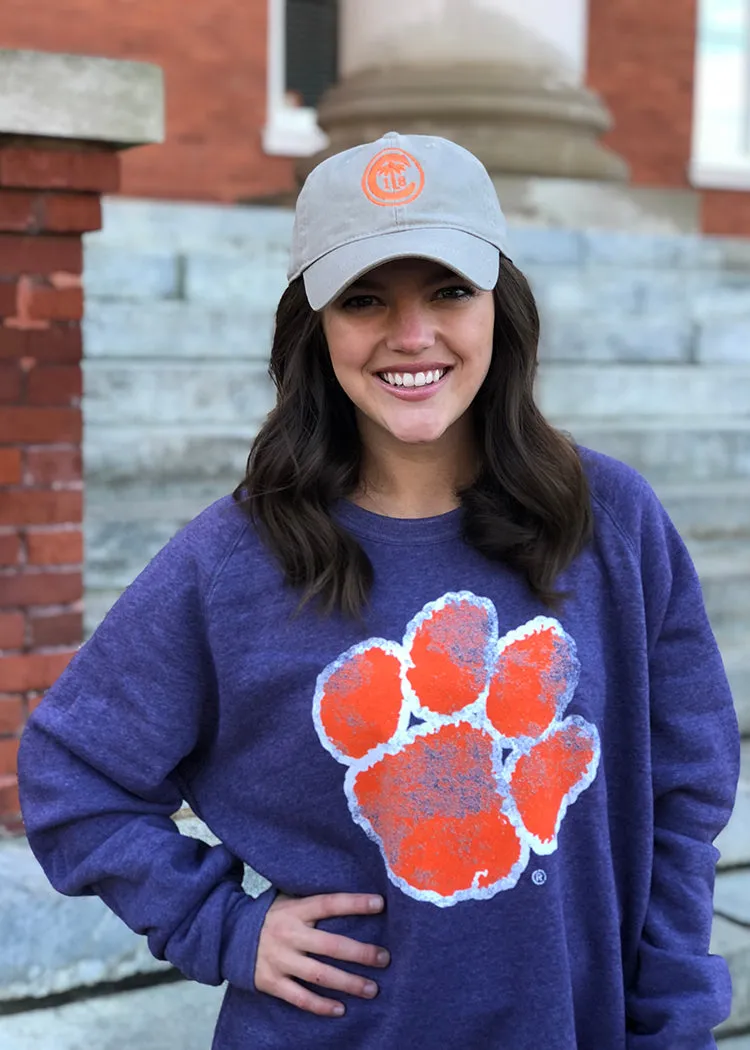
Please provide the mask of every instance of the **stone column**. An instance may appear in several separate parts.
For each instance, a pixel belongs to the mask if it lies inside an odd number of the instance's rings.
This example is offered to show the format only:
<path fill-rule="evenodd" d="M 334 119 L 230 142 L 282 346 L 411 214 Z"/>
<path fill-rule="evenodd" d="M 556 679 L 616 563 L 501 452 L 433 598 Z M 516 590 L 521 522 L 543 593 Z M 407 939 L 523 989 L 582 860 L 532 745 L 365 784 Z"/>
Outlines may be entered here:
<path fill-rule="evenodd" d="M 340 20 L 340 83 L 327 94 L 319 108 L 319 125 L 329 134 L 333 151 L 391 129 L 444 134 L 477 153 L 493 175 L 543 176 L 623 180 L 627 177 L 627 165 L 596 141 L 610 126 L 610 118 L 601 101 L 583 86 L 587 0 L 413 0 L 407 5 L 398 0 L 342 0 Z"/>
<path fill-rule="evenodd" d="M 660 191 L 634 191 L 627 186 L 628 165 L 599 141 L 612 124 L 610 114 L 599 97 L 585 86 L 589 0 L 411 0 L 406 5 L 399 0 L 340 0 L 340 81 L 321 99 L 317 119 L 331 141 L 326 150 L 298 164 L 300 179 L 325 156 L 393 130 L 444 135 L 467 147 L 482 160 L 492 176 L 510 221 L 548 225 L 682 228 L 693 224 L 695 215 L 682 216 L 683 203 L 665 205 L 680 214 L 664 218 L 665 202 Z"/>
<path fill-rule="evenodd" d="M 18 741 L 29 712 L 64 669 L 82 640 L 83 556 L 82 536 L 83 492 L 81 453 L 82 421 L 82 235 L 101 227 L 101 195 L 118 189 L 121 149 L 163 139 L 163 90 L 161 70 L 149 64 L 64 55 L 0 50 L 0 825 L 19 827 L 15 764 Z"/>

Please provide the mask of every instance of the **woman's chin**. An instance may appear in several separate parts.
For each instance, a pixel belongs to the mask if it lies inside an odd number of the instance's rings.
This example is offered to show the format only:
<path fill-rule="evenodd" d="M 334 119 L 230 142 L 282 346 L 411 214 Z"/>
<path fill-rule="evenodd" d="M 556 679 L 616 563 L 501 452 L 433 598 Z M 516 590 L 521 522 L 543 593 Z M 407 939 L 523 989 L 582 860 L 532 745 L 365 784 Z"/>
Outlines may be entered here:
<path fill-rule="evenodd" d="M 447 426 L 444 422 L 435 421 L 431 423 L 423 421 L 409 425 L 391 425 L 386 427 L 394 439 L 402 443 L 411 445 L 422 444 L 430 444 L 439 440 L 445 433 Z"/>

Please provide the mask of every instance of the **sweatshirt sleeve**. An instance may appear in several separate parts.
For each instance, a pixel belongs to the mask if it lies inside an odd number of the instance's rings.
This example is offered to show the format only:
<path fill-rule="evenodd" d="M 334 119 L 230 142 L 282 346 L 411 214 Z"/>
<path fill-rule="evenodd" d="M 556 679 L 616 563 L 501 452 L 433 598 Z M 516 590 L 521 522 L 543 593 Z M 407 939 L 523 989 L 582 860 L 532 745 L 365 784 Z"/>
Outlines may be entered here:
<path fill-rule="evenodd" d="M 19 747 L 19 777 L 22 811 L 30 846 L 54 888 L 67 895 L 98 895 L 134 932 L 145 935 L 154 957 L 173 963 L 188 978 L 214 986 L 226 980 L 244 989 L 252 989 L 257 940 L 267 910 L 276 894 L 272 888 L 255 900 L 242 891 L 243 864 L 223 845 L 209 846 L 180 834 L 170 817 L 183 803 L 180 763 L 195 749 L 215 701 L 217 686 L 207 639 L 204 599 L 212 575 L 200 565 L 208 539 L 197 518 L 171 540 L 120 597 L 90 639 L 80 648 L 29 720 Z"/>
<path fill-rule="evenodd" d="M 688 552 L 663 508 L 651 493 L 641 536 L 641 567 L 649 640 L 649 654 L 654 837 L 651 894 L 640 941 L 637 976 L 625 999 L 628 1021 L 627 1050 L 708 1050 L 716 1045 L 711 1031 L 731 1013 L 731 984 L 726 960 L 708 953 L 712 927 L 715 868 L 719 854 L 712 842 L 730 819 L 739 775 L 739 734 L 736 714 L 722 660 L 707 617 L 699 581 Z"/>

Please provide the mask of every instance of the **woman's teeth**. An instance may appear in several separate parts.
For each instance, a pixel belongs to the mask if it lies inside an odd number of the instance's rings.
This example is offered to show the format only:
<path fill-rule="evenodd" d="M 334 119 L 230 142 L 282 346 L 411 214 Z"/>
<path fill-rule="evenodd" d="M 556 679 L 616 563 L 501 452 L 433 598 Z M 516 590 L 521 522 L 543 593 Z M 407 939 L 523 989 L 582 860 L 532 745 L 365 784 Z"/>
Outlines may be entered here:
<path fill-rule="evenodd" d="M 420 387 L 438 382 L 444 376 L 447 369 L 437 369 L 432 371 L 413 373 L 379 373 L 380 377 L 391 386 L 416 387 Z"/>

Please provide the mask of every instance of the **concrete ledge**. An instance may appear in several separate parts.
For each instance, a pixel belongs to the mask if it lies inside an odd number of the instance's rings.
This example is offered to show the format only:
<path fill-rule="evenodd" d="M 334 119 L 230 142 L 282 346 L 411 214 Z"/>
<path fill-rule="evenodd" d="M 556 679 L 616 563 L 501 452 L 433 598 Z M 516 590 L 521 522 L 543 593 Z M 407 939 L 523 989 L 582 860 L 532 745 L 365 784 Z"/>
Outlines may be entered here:
<path fill-rule="evenodd" d="M 597 179 L 493 174 L 493 181 L 510 224 L 549 227 L 599 228 L 615 231 L 666 235 L 699 232 L 699 193 L 692 189 L 668 189 L 634 186 L 615 181 L 605 181 Z"/>
<path fill-rule="evenodd" d="M 719 916 L 715 916 L 714 920 L 711 943 L 711 952 L 723 956 L 729 965 L 733 988 L 733 1001 L 731 1017 L 716 1030 L 718 1035 L 732 1035 L 746 1032 L 750 1026 L 750 929 Z"/>
<path fill-rule="evenodd" d="M 206 1050 L 210 1047 L 225 988 L 207 986 L 188 981 L 179 981 L 137 990 L 120 991 L 110 995 L 94 997 L 52 1008 L 38 1009 L 0 1017 L 0 1047 L 6 1050 L 124 1050 L 131 1047 L 140 1050 Z"/>
<path fill-rule="evenodd" d="M 47 997 L 70 991 L 116 982 L 138 975 L 173 972 L 171 965 L 157 960 L 149 953 L 146 938 L 136 935 L 97 897 L 65 897 L 52 888 L 24 838 L 0 841 L 0 941 L 0 1004 Z M 218 841 L 201 821 L 193 816 L 176 820 L 180 832 L 213 845 Z M 269 886 L 267 880 L 246 866 L 244 888 L 249 895 L 257 896 Z M 6 1047 L 0 1033 L 0 1047 Z"/>
<path fill-rule="evenodd" d="M 730 821 L 716 840 L 716 847 L 720 850 L 719 868 L 736 868 L 743 867 L 750 870 L 750 739 L 744 739 L 741 746 L 741 756 L 740 775 L 735 805 Z M 748 922 L 748 951 L 750 960 L 750 922 Z M 750 1013 L 750 991 L 748 997 L 749 1002 L 748 1009 Z"/>
<path fill-rule="evenodd" d="M 164 90 L 162 69 L 152 64 L 85 56 L 14 50 L 0 50 L 0 133 L 110 143 L 116 148 L 161 142 L 164 138 Z"/>
<path fill-rule="evenodd" d="M 46 997 L 76 989 L 124 979 L 138 974 L 171 970 L 170 966 L 153 958 L 144 939 L 133 933 L 96 897 L 64 897 L 51 887 L 24 839 L 0 843 L 0 935 L 0 1002 Z"/>

